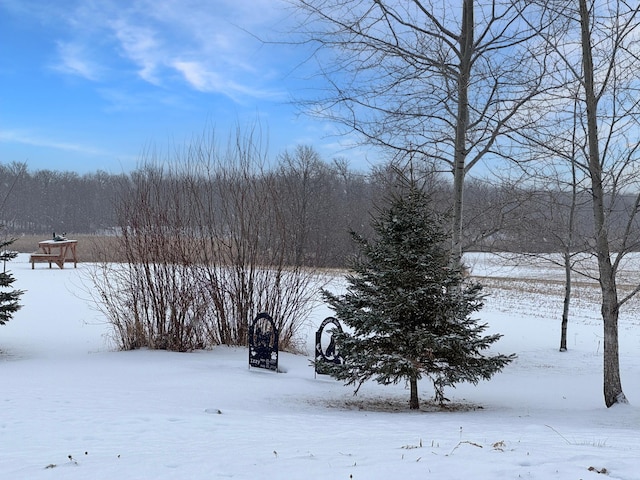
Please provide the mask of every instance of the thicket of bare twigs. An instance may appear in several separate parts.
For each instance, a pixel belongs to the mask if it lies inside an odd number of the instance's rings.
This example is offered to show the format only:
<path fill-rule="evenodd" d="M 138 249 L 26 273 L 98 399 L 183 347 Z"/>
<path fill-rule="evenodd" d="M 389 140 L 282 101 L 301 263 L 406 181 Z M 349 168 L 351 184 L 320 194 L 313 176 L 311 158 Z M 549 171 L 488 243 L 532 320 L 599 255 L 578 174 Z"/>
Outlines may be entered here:
<path fill-rule="evenodd" d="M 280 348 L 295 350 L 298 331 L 304 323 L 313 305 L 322 279 L 317 270 L 302 261 L 291 263 L 291 254 L 299 225 L 285 214 L 283 203 L 276 198 L 281 192 L 275 175 L 264 172 L 262 157 L 252 138 L 239 138 L 221 153 L 210 138 L 190 146 L 168 162 L 151 155 L 145 161 L 145 166 L 133 175 L 117 207 L 119 225 L 118 250 L 126 261 L 122 263 L 101 262 L 93 271 L 96 300 L 114 328 L 115 340 L 122 349 L 145 347 L 183 351 L 209 347 L 220 344 L 246 345 L 249 322 L 260 312 L 267 311 L 275 320 L 280 333 Z"/>

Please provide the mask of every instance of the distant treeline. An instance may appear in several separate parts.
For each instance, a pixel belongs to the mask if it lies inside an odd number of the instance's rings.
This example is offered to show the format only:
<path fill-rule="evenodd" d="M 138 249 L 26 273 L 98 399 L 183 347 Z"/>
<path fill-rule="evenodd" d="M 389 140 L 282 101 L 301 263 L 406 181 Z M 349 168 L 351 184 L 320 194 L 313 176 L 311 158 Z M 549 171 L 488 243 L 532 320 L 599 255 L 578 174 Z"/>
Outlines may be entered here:
<path fill-rule="evenodd" d="M 370 235 L 370 219 L 383 200 L 408 173 L 390 164 L 373 167 L 367 172 L 355 171 L 344 161 L 323 161 L 311 147 L 298 147 L 294 152 L 281 155 L 274 167 L 250 169 L 252 177 L 260 177 L 258 184 L 268 189 L 268 201 L 280 203 L 278 216 L 279 242 L 286 241 L 288 258 L 292 264 L 313 264 L 317 266 L 342 267 L 354 250 L 349 231 Z M 5 235 L 14 236 L 25 234 L 50 235 L 54 232 L 80 234 L 115 234 L 131 220 L 122 214 L 136 202 L 135 191 L 150 181 L 167 183 L 166 188 L 156 185 L 167 198 L 153 198 L 161 210 L 176 204 L 171 197 L 184 189 L 176 189 L 175 172 L 185 169 L 171 169 L 172 175 L 157 175 L 163 166 L 148 165 L 128 174 L 110 174 L 102 171 L 81 175 L 76 173 L 47 170 L 30 171 L 24 163 L 12 163 L 0 166 L 0 219 Z M 572 250 L 590 250 L 586 240 L 593 225 L 587 192 L 573 193 L 532 189 L 503 181 L 497 185 L 469 178 L 465 187 L 465 250 L 535 251 L 561 251 L 569 245 Z M 437 210 L 447 211 L 452 197 L 449 176 L 429 169 L 425 164 L 424 171 L 409 173 L 422 177 Z M 232 176 L 235 185 L 205 185 L 204 190 L 236 192 L 242 189 L 241 184 L 257 179 Z M 615 231 L 616 216 L 635 206 L 622 197 L 610 209 L 610 222 Z M 568 232 L 570 208 L 574 208 L 573 233 Z M 229 175 L 209 176 L 209 181 L 229 181 Z M 222 208 L 213 195 L 209 196 L 210 208 Z M 620 223 L 619 228 L 639 229 L 637 225 L 628 225 Z"/>
<path fill-rule="evenodd" d="M 0 222 L 10 235 L 31 234 L 46 234 L 50 235 L 54 232 L 92 233 L 100 233 L 113 228 L 117 223 L 115 216 L 115 203 L 124 184 L 127 180 L 127 174 L 115 175 L 100 171 L 83 175 L 72 172 L 61 172 L 50 170 L 29 171 L 26 163 L 0 164 Z"/>

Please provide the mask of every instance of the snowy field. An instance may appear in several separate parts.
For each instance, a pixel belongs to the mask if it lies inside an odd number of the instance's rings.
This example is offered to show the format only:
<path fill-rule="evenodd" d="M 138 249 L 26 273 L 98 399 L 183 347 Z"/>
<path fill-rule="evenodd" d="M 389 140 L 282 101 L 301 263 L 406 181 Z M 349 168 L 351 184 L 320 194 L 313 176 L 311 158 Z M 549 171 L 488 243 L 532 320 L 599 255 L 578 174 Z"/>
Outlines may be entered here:
<path fill-rule="evenodd" d="M 541 267 L 505 267 L 493 257 L 478 255 L 466 258 L 476 276 L 484 277 L 491 294 L 479 316 L 496 332 L 505 334 L 495 348 L 503 353 L 517 353 L 518 359 L 490 381 L 475 386 L 464 384 L 446 392 L 456 409 L 438 411 L 427 404 L 432 392 L 429 380 L 420 382 L 423 411 L 411 412 L 407 408 L 409 394 L 404 385 L 386 387 L 368 383 L 355 398 L 351 389 L 327 377 L 315 377 L 308 357 L 282 354 L 279 361 L 286 374 L 248 369 L 247 349 L 224 348 L 185 354 L 157 351 L 115 352 L 109 343 L 109 327 L 89 303 L 83 285 L 87 265 L 61 270 L 40 264 L 33 271 L 25 254 L 8 264 L 17 278 L 16 287 L 27 291 L 21 300 L 24 306 L 0 333 L 0 479 L 293 479 L 355 480 L 424 479 L 640 479 L 640 321 L 637 302 L 622 311 L 620 352 L 623 388 L 632 405 L 605 409 L 602 393 L 602 328 L 598 318 L 597 289 L 585 284 L 577 288 L 574 315 L 569 326 L 569 352 L 558 353 L 563 272 Z M 309 345 L 316 326 L 331 312 L 321 306 L 309 327 Z M 629 267 L 631 278 L 639 270 Z"/>

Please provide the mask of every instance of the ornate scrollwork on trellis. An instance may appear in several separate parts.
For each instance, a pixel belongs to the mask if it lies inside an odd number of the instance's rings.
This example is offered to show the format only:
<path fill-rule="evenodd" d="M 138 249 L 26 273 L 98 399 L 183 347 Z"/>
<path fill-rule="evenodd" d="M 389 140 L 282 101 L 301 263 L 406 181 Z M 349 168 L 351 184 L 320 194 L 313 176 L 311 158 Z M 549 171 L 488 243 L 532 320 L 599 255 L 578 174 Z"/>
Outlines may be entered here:
<path fill-rule="evenodd" d="M 274 321 L 268 313 L 264 312 L 257 315 L 249 328 L 249 367 L 262 368 L 277 371 L 278 367 L 278 331 Z"/>
<path fill-rule="evenodd" d="M 336 348 L 333 331 L 342 332 L 343 330 L 338 320 L 333 317 L 327 317 L 321 324 L 316 333 L 315 342 L 315 372 L 323 374 L 327 371 L 323 367 L 324 364 L 342 364 L 343 360 Z M 325 331 L 326 327 L 332 325 L 331 329 Z"/>

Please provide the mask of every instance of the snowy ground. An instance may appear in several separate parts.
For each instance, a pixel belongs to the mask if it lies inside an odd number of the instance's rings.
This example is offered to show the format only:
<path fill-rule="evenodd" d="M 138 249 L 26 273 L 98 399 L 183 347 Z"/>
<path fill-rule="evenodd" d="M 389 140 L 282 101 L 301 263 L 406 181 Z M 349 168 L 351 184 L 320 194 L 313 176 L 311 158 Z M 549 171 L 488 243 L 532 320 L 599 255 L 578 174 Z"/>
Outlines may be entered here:
<path fill-rule="evenodd" d="M 621 364 L 623 387 L 632 405 L 605 409 L 602 397 L 602 335 L 595 290 L 587 286 L 580 292 L 569 329 L 569 352 L 558 353 L 561 289 L 543 279 L 563 277 L 540 267 L 504 268 L 479 255 L 469 259 L 474 275 L 486 276 L 492 294 L 480 316 L 505 337 L 497 344 L 501 353 L 518 353 L 518 359 L 490 381 L 477 386 L 463 385 L 447 393 L 459 410 L 442 412 L 426 408 L 432 391 L 428 380 L 421 383 L 424 411 L 407 411 L 408 392 L 403 384 L 392 388 L 367 384 L 356 398 L 348 388 L 326 377 L 315 378 L 307 357 L 281 354 L 280 364 L 287 372 L 278 374 L 247 368 L 247 350 L 224 348 L 186 354 L 157 351 L 116 352 L 109 347 L 107 325 L 82 294 L 83 272 L 88 266 L 50 270 L 42 263 L 33 270 L 24 254 L 9 264 L 24 294 L 22 310 L 0 332 L 0 475 L 2 479 L 355 479 L 597 479 L 603 476 L 618 479 L 640 479 L 640 321 L 632 304 L 621 319 Z M 321 307 L 313 320 L 317 324 L 331 312 Z"/>

